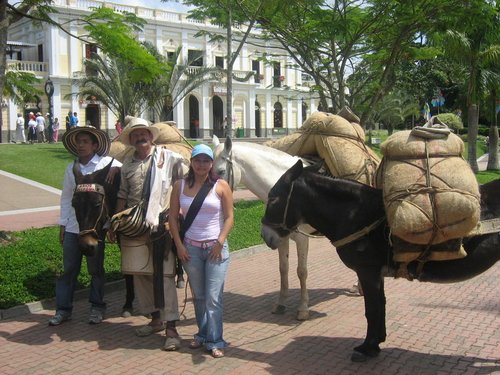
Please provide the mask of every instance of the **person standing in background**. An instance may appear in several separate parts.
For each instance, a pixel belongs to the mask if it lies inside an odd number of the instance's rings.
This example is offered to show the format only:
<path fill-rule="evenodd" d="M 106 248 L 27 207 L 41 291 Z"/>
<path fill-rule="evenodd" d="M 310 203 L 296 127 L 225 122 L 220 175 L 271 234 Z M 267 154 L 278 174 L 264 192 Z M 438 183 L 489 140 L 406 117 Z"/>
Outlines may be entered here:
<path fill-rule="evenodd" d="M 78 126 L 79 122 L 78 115 L 77 117 L 77 112 L 73 112 L 73 115 L 70 116 L 70 127 L 73 128 L 77 126 Z"/>
<path fill-rule="evenodd" d="M 19 142 L 23 143 L 24 144 L 26 143 L 25 130 L 25 121 L 21 113 L 17 113 L 16 126 L 16 137 L 14 143 Z"/>
<path fill-rule="evenodd" d="M 115 124 L 115 128 L 117 132 L 117 135 L 120 135 L 121 134 L 123 129 L 122 130 L 122 126 L 120 120 L 118 119 Z"/>
<path fill-rule="evenodd" d="M 37 124 L 35 120 L 35 116 L 32 111 L 29 113 L 28 130 L 28 141 L 31 145 L 32 144 L 36 141 L 36 130 Z"/>
<path fill-rule="evenodd" d="M 36 132 L 37 142 L 40 143 L 45 143 L 46 139 L 45 138 L 45 119 L 42 114 L 39 111 L 35 120 L 36 122 Z"/>
<path fill-rule="evenodd" d="M 58 140 L 58 138 L 59 130 L 60 126 L 58 118 L 56 117 L 52 125 L 52 131 L 53 131 L 52 136 L 52 140 L 55 144 Z"/>
<path fill-rule="evenodd" d="M 71 127 L 71 118 L 72 114 L 71 111 L 69 111 L 65 118 L 65 121 L 66 131 L 69 131 Z"/>

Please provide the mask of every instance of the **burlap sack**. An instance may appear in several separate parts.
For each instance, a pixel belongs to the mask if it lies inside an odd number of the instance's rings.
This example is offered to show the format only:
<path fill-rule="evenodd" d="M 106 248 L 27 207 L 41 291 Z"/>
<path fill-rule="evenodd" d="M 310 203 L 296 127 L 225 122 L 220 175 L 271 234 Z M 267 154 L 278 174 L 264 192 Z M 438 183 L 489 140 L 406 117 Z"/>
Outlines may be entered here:
<path fill-rule="evenodd" d="M 369 148 L 365 146 L 365 135 L 363 129 L 358 123 L 349 121 L 359 121 L 359 118 L 349 111 L 345 110 L 338 115 L 322 112 L 315 112 L 308 118 L 297 132 L 277 140 L 266 142 L 265 145 L 281 150 L 295 156 L 318 156 L 324 159 L 331 174 L 335 176 L 356 180 L 374 186 L 374 175 L 380 161 L 379 157 Z"/>
<path fill-rule="evenodd" d="M 432 244 L 439 244 L 449 240 L 463 237 L 476 227 L 480 214 L 480 202 L 479 187 L 472 171 L 468 164 L 461 156 L 463 144 L 459 137 L 452 134 L 443 139 L 425 139 L 414 136 L 408 131 L 393 134 L 381 147 L 384 157 L 377 175 L 377 186 L 383 190 L 384 202 L 389 225 L 392 234 L 410 243 L 423 245 Z"/>
<path fill-rule="evenodd" d="M 123 274 L 153 275 L 153 264 L 152 245 L 149 239 L 149 233 L 148 233 L 139 237 L 132 238 L 124 236 L 120 236 L 121 264 Z M 169 250 L 167 259 L 163 263 L 163 272 L 165 276 L 171 277 L 175 275 L 175 255 Z"/>

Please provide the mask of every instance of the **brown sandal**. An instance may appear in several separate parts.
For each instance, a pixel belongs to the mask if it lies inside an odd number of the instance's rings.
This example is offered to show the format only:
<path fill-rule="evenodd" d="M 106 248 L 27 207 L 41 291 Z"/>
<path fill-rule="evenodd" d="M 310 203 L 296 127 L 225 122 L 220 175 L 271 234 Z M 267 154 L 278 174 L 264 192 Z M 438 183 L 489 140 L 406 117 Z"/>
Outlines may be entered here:
<path fill-rule="evenodd" d="M 213 358 L 220 358 L 224 357 L 224 351 L 221 349 L 217 348 L 213 348 L 211 351 L 211 354 Z"/>

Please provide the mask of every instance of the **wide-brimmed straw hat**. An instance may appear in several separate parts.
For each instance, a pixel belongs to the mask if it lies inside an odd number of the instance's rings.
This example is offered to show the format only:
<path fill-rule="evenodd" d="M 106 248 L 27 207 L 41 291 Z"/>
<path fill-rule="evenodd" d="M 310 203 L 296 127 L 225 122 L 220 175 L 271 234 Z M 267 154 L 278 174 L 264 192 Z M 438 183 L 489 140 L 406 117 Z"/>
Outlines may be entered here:
<path fill-rule="evenodd" d="M 130 133 L 136 130 L 141 129 L 147 129 L 151 133 L 153 138 L 152 141 L 153 143 L 158 137 L 161 131 L 156 127 L 152 126 L 147 120 L 137 117 L 127 116 L 125 119 L 125 126 L 120 136 L 120 140 L 126 145 L 130 145 Z"/>
<path fill-rule="evenodd" d="M 93 135 L 97 138 L 98 146 L 96 153 L 101 156 L 107 155 L 109 151 L 111 143 L 108 134 L 105 132 L 92 126 L 77 126 L 64 133 L 62 137 L 62 141 L 65 148 L 73 155 L 78 157 L 77 148 L 76 138 L 78 134 L 85 133 L 89 133 Z"/>

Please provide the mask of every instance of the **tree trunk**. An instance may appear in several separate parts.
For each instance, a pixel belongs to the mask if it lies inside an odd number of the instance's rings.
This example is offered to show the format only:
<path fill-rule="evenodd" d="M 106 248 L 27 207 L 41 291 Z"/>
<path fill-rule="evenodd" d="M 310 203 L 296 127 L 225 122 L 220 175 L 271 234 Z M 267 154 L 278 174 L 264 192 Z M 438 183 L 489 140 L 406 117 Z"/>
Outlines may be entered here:
<path fill-rule="evenodd" d="M 487 166 L 487 170 L 499 170 L 500 168 L 498 157 L 499 140 L 498 127 L 498 118 L 496 110 L 496 90 L 492 90 L 491 95 L 492 119 L 489 131 L 489 154 Z"/>
<path fill-rule="evenodd" d="M 226 102 L 227 130 L 227 134 L 230 138 L 234 138 L 233 121 L 232 101 L 233 99 L 233 82 L 232 77 L 233 67 L 232 44 L 232 20 L 231 7 L 229 7 L 228 15 L 227 28 L 227 70 L 227 85 Z"/>
<path fill-rule="evenodd" d="M 7 6 L 6 8 L 7 1 L 0 1 L 0 104 L 3 100 L 3 92 L 5 84 L 6 62 L 7 39 L 8 33 L 8 28 L 10 24 L 7 15 Z M 0 119 L 0 143 L 2 143 L 3 114 Z"/>
<path fill-rule="evenodd" d="M 477 150 L 476 145 L 478 133 L 479 111 L 479 106 L 476 104 L 470 104 L 468 108 L 468 161 L 474 173 L 478 174 L 479 170 L 477 160 Z"/>

